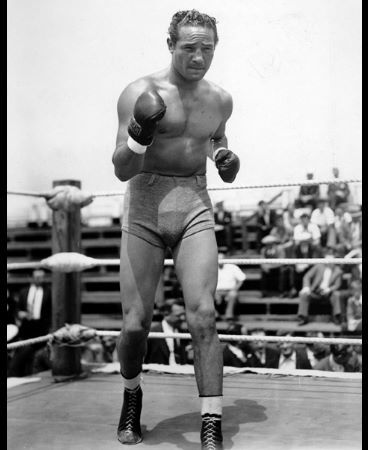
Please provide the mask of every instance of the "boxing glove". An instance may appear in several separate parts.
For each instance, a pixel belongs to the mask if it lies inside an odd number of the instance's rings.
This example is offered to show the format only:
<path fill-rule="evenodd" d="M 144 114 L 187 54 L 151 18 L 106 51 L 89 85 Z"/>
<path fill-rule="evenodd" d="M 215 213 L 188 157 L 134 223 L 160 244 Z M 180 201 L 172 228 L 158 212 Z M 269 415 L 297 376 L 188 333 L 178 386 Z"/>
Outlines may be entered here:
<path fill-rule="evenodd" d="M 218 170 L 220 176 L 224 182 L 230 183 L 234 181 L 240 167 L 240 161 L 237 155 L 228 149 L 223 148 L 219 149 L 215 152 L 215 164 Z"/>
<path fill-rule="evenodd" d="M 143 92 L 138 98 L 135 104 L 133 115 L 128 126 L 128 134 L 134 141 L 142 146 L 148 146 L 152 144 L 153 140 L 153 136 L 157 126 L 157 123 L 164 117 L 166 110 L 166 106 L 161 96 L 156 91 L 152 90 L 151 91 Z"/>

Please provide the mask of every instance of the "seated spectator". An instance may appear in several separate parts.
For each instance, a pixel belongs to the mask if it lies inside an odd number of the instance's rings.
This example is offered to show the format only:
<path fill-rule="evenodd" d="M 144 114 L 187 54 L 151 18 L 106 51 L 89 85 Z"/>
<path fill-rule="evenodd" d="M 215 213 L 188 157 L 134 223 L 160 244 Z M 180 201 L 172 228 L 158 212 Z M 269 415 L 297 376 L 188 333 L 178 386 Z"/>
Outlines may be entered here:
<path fill-rule="evenodd" d="M 275 223 L 274 227 L 270 230 L 270 236 L 277 238 L 279 242 L 279 246 L 285 250 L 286 257 L 290 257 L 292 253 L 293 241 L 293 230 L 287 227 L 286 226 L 282 215 L 276 215 L 275 218 Z"/>
<path fill-rule="evenodd" d="M 51 310 L 52 305 L 50 288 L 45 283 L 45 270 L 36 269 L 33 272 L 30 286 L 21 290 L 19 296 L 17 319 L 19 323 L 19 339 L 24 340 L 48 334 L 50 331 L 52 315 Z M 9 369 L 9 376 L 19 377 L 28 375 L 40 371 L 39 366 L 35 369 L 35 363 L 37 366 L 37 357 L 40 356 L 40 360 L 46 361 L 47 349 L 45 350 L 46 345 L 43 343 L 22 347 L 15 350 Z M 41 363 L 43 368 L 45 363 Z"/>
<path fill-rule="evenodd" d="M 146 363 L 155 363 L 169 365 L 185 364 L 185 346 L 182 340 L 171 338 L 167 338 L 163 339 L 148 339 L 147 344 L 147 350 L 144 361 Z M 152 324 L 151 331 L 168 333 L 179 332 L 181 327 L 185 320 L 185 311 L 183 303 L 178 301 L 163 305 L 159 310 L 163 314 L 163 318 L 161 322 Z"/>
<path fill-rule="evenodd" d="M 352 346 L 343 344 L 331 344 L 330 347 L 330 354 L 321 360 L 317 362 L 314 368 L 316 370 L 338 372 L 361 372 L 362 368 L 357 355 L 354 351 Z"/>
<path fill-rule="evenodd" d="M 295 258 L 312 258 L 320 256 L 321 249 L 320 244 L 321 233 L 318 226 L 310 222 L 310 214 L 307 212 L 303 212 L 300 217 L 300 222 L 294 229 L 294 233 L 293 237 L 294 243 L 294 254 Z M 302 280 L 310 265 L 308 264 L 302 263 L 295 265 L 295 289 L 300 290 L 302 286 Z"/>
<path fill-rule="evenodd" d="M 351 293 L 352 295 L 348 298 L 347 303 L 346 315 L 347 323 L 347 327 L 348 331 L 353 333 L 360 334 L 362 333 L 362 285 L 360 280 L 354 280 L 351 284 Z"/>
<path fill-rule="evenodd" d="M 276 293 L 284 297 L 289 296 L 294 286 L 294 267 L 289 265 L 277 263 L 273 263 L 271 264 L 261 264 L 261 286 L 262 296 L 265 297 L 271 293 Z M 271 234 L 262 239 L 261 257 L 266 259 L 285 258 L 286 256 L 286 250 L 284 245 L 280 244 L 279 239 Z"/>
<path fill-rule="evenodd" d="M 339 205 L 343 203 L 349 203 L 350 189 L 347 183 L 339 181 L 339 169 L 335 167 L 332 169 L 333 177 L 337 180 L 332 183 L 328 183 L 327 194 L 328 198 L 330 207 L 334 210 Z"/>
<path fill-rule="evenodd" d="M 313 370 L 317 362 L 321 360 L 330 354 L 330 349 L 329 345 L 318 342 L 310 343 L 306 344 L 306 350 L 309 361 Z M 309 332 L 305 335 L 308 337 L 314 337 L 323 338 L 324 336 L 322 332 Z"/>
<path fill-rule="evenodd" d="M 277 348 L 273 345 L 269 344 L 262 340 L 248 341 L 242 342 L 240 346 L 245 354 L 247 367 L 257 367 L 276 368 L 278 363 L 279 356 L 279 352 Z M 248 334 L 251 336 L 257 336 L 264 337 L 266 334 L 264 329 L 260 328 L 251 329 Z"/>
<path fill-rule="evenodd" d="M 258 204 L 258 209 L 256 213 L 257 238 L 257 248 L 260 249 L 261 247 L 261 242 L 264 237 L 268 235 L 273 227 L 274 227 L 275 223 L 276 212 L 270 208 L 270 206 L 264 201 L 260 201 Z"/>
<path fill-rule="evenodd" d="M 225 256 L 223 253 L 219 253 L 218 258 L 219 258 L 218 281 L 215 296 L 215 308 L 220 317 L 223 315 L 226 320 L 230 320 L 234 318 L 236 314 L 236 306 L 238 302 L 238 296 L 239 290 L 246 278 L 245 274 L 237 265 L 229 263 L 224 264 L 222 261 Z"/>
<path fill-rule="evenodd" d="M 281 251 L 280 252 L 281 257 L 290 258 L 294 257 L 294 251 L 293 230 L 285 226 L 283 215 L 278 215 L 276 218 L 276 222 L 269 235 L 276 238 L 279 242 L 278 246 Z M 280 268 L 280 274 L 279 291 L 282 297 L 288 297 L 292 298 L 297 296 L 297 292 L 295 288 L 295 269 L 294 265 L 282 265 Z"/>
<path fill-rule="evenodd" d="M 232 230 L 232 213 L 224 208 L 224 202 L 220 201 L 215 204 L 214 211 L 214 216 L 216 236 L 217 243 L 219 248 L 225 247 L 228 254 L 231 254 L 232 250 L 232 241 L 233 237 Z"/>
<path fill-rule="evenodd" d="M 224 366 L 239 367 L 245 367 L 247 364 L 247 359 L 243 349 L 242 342 L 238 341 L 225 341 L 222 343 L 223 349 L 223 362 Z M 241 323 L 231 322 L 228 327 L 222 334 L 235 335 L 246 335 L 247 331 L 244 325 L 240 324 Z"/>
<path fill-rule="evenodd" d="M 318 199 L 317 206 L 312 212 L 310 222 L 318 226 L 321 234 L 320 243 L 322 247 L 326 247 L 328 240 L 333 228 L 335 220 L 335 216 L 333 210 L 328 206 L 327 199 L 321 197 Z"/>
<path fill-rule="evenodd" d="M 352 220 L 350 228 L 351 238 L 351 247 L 352 249 L 359 248 L 362 246 L 362 212 L 360 211 L 355 211 L 351 213 Z"/>
<path fill-rule="evenodd" d="M 350 265 L 342 265 L 342 275 L 343 281 L 339 289 L 333 292 L 334 302 L 339 302 L 341 309 L 341 327 L 342 331 L 347 331 L 347 319 L 346 315 L 347 309 L 347 303 L 348 299 L 352 294 L 352 284 L 356 281 L 361 283 L 362 275 L 362 264 L 356 265 L 348 264 Z M 345 255 L 345 259 L 346 258 L 362 257 L 360 248 L 352 251 Z"/>
<path fill-rule="evenodd" d="M 300 188 L 298 197 L 295 201 L 295 208 L 304 208 L 308 207 L 312 210 L 316 208 L 317 201 L 319 197 L 320 193 L 320 189 L 319 184 L 311 184 L 307 183 L 309 184 L 301 185 Z M 307 179 L 309 182 L 313 180 L 314 174 L 311 172 L 307 172 Z"/>
<path fill-rule="evenodd" d="M 309 257 L 314 257 L 318 256 L 320 251 L 321 233 L 317 224 L 311 223 L 310 214 L 305 212 L 300 215 L 300 223 L 295 226 L 293 236 L 295 252 L 296 252 L 296 257 L 300 257 L 305 258 L 309 256 L 306 256 L 307 254 L 312 256 Z"/>
<path fill-rule="evenodd" d="M 299 325 L 303 325 L 309 322 L 308 316 L 310 303 L 312 302 L 320 304 L 330 303 L 332 307 L 333 319 L 336 324 L 341 324 L 341 304 L 332 293 L 340 288 L 342 280 L 342 271 L 338 266 L 332 263 L 326 264 L 317 264 L 310 268 L 304 276 L 303 279 L 303 287 L 300 292 L 298 313 L 299 321 Z M 325 256 L 326 260 L 334 257 L 334 255 L 330 248 L 325 251 Z"/>
<path fill-rule="evenodd" d="M 285 209 L 282 215 L 283 217 L 285 227 L 293 232 L 293 231 L 295 227 L 299 222 L 299 221 L 295 213 L 295 207 L 293 202 L 290 202 Z"/>
<path fill-rule="evenodd" d="M 335 249 L 337 254 L 342 257 L 352 248 L 352 241 L 351 228 L 352 218 L 350 213 L 344 210 L 343 206 L 337 206 L 335 209 L 335 218 L 333 226 L 331 230 L 329 241 L 329 246 L 331 246 Z"/>
<path fill-rule="evenodd" d="M 305 348 L 300 346 L 296 346 L 293 342 L 279 342 L 279 349 L 280 351 L 277 368 L 281 370 L 293 370 L 297 369 L 310 370 L 312 367 L 308 358 L 307 353 Z M 276 334 L 279 336 L 293 336 L 293 333 L 280 331 Z"/>

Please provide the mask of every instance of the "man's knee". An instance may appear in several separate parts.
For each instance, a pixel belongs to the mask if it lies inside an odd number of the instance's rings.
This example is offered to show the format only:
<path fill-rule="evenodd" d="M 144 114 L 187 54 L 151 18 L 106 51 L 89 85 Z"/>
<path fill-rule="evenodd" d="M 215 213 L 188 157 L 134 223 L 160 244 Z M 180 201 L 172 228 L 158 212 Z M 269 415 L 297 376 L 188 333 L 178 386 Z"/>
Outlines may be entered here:
<path fill-rule="evenodd" d="M 213 305 L 200 305 L 195 308 L 189 308 L 187 311 L 187 323 L 193 338 L 194 339 L 214 334 L 216 332 L 215 311 Z"/>
<path fill-rule="evenodd" d="M 150 330 L 150 320 L 142 315 L 138 314 L 134 312 L 130 312 L 123 315 L 122 335 L 124 340 L 131 342 L 131 341 L 135 342 L 145 340 Z"/>

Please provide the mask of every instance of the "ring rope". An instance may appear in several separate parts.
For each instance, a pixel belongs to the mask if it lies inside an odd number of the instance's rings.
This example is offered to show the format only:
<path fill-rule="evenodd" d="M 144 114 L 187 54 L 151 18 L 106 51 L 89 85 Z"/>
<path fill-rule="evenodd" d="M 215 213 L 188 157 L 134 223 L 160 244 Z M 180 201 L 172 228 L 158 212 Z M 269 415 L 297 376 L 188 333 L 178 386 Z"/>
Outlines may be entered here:
<path fill-rule="evenodd" d="M 7 263 L 7 270 L 14 270 L 34 268 L 45 268 L 53 271 L 64 272 L 82 271 L 99 265 L 108 266 L 116 266 L 120 265 L 120 259 L 100 259 L 92 258 L 76 252 L 61 252 L 53 255 L 38 262 L 19 262 Z M 237 258 L 232 259 L 222 259 L 221 263 L 226 264 L 249 265 L 272 264 L 281 264 L 285 265 L 292 264 L 334 264 L 347 265 L 362 264 L 362 258 L 273 258 Z M 165 259 L 164 266 L 174 266 L 173 259 Z"/>
<path fill-rule="evenodd" d="M 208 190 L 211 191 L 235 190 L 244 189 L 256 189 L 265 188 L 288 187 L 294 187 L 302 185 L 328 184 L 345 183 L 360 183 L 363 181 L 359 179 L 335 179 L 333 180 L 305 180 L 297 182 L 283 183 L 264 184 L 246 185 L 241 186 L 221 187 L 209 187 Z M 18 190 L 7 190 L 7 194 L 11 195 L 28 196 L 41 197 L 45 197 L 49 196 L 49 192 L 20 191 Z M 93 198 L 101 197 L 116 196 L 120 196 L 125 194 L 125 192 L 119 191 L 114 191 L 108 192 L 98 192 L 91 194 Z"/>
<path fill-rule="evenodd" d="M 362 345 L 362 339 L 332 338 L 305 337 L 283 336 L 259 336 L 237 335 L 229 335 L 219 334 L 218 336 L 220 340 L 227 341 L 248 341 L 277 342 L 312 343 L 336 344 L 349 345 Z M 35 338 L 15 342 L 7 344 L 7 350 L 14 349 L 43 342 L 51 342 L 57 334 L 59 330 L 57 332 Z M 154 332 L 150 332 L 147 338 L 165 338 L 192 339 L 190 333 L 174 333 Z M 96 330 L 90 329 L 94 335 L 102 337 L 107 336 L 111 336 L 116 337 L 120 336 L 120 331 Z M 55 345 L 62 345 L 67 346 L 67 343 L 58 344 L 56 340 Z"/>

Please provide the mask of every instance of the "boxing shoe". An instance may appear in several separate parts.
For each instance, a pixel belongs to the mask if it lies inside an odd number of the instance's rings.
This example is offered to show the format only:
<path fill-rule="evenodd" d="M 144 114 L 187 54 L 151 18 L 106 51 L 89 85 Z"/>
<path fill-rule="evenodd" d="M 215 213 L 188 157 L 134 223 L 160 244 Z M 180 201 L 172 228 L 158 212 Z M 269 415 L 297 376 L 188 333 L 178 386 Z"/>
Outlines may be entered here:
<path fill-rule="evenodd" d="M 202 426 L 200 435 L 201 441 L 201 450 L 223 450 L 223 446 L 222 441 L 223 441 L 221 427 L 221 416 L 214 414 L 203 414 L 202 417 Z"/>
<path fill-rule="evenodd" d="M 137 444 L 142 441 L 142 436 L 140 424 L 140 417 L 142 406 L 142 400 L 143 394 L 140 386 L 133 390 L 124 389 L 124 399 L 120 418 L 117 433 L 118 440 L 123 444 Z"/>

